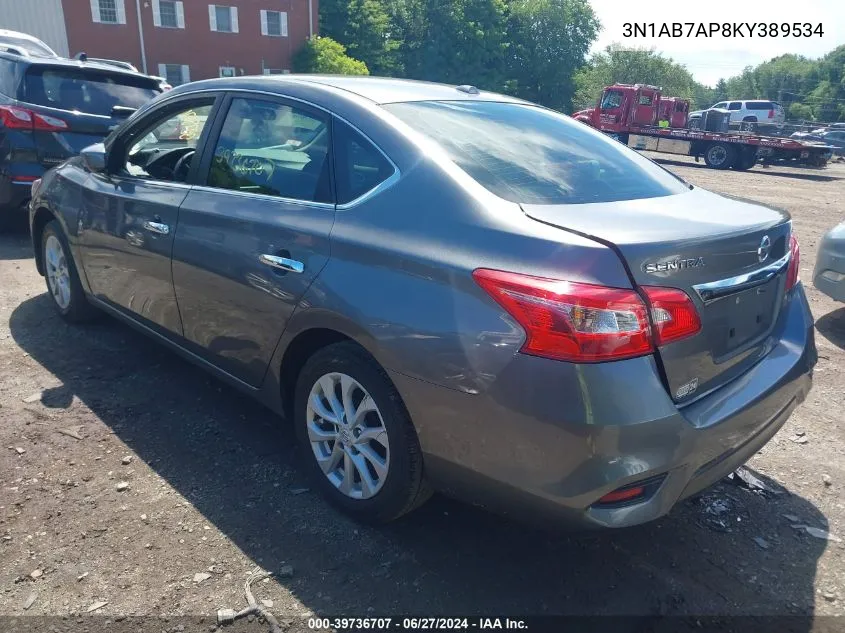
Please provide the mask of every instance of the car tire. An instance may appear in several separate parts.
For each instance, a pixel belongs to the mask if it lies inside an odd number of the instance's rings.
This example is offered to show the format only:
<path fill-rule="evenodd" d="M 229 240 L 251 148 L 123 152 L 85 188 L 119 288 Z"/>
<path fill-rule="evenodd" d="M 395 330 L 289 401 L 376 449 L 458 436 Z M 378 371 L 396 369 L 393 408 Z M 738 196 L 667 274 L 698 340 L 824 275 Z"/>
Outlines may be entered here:
<path fill-rule="evenodd" d="M 48 293 L 54 307 L 63 319 L 72 323 L 90 322 L 101 313 L 89 303 L 82 287 L 75 264 L 73 260 L 67 239 L 58 220 L 52 220 L 45 225 L 41 237 L 41 253 Z"/>
<path fill-rule="evenodd" d="M 409 415 L 400 396 L 384 370 L 364 349 L 352 342 L 341 342 L 322 348 L 308 359 L 299 374 L 295 390 L 294 422 L 306 465 L 317 487 L 333 505 L 360 521 L 370 523 L 387 523 L 423 504 L 432 494 L 424 478 L 422 454 L 417 436 Z"/>
<path fill-rule="evenodd" d="M 736 159 L 736 148 L 727 143 L 713 143 L 707 147 L 704 153 L 705 162 L 708 167 L 716 169 L 728 169 L 733 165 Z"/>

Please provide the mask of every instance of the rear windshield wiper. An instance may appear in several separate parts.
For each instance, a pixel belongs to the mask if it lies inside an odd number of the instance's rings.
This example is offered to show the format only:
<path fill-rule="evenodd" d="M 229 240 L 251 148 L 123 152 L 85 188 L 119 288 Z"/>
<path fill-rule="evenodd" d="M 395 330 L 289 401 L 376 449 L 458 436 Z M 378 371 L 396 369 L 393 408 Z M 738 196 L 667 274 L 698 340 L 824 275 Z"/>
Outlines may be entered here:
<path fill-rule="evenodd" d="M 127 117 L 134 113 L 138 109 L 126 106 L 115 105 L 111 110 L 111 115 L 114 116 Z"/>

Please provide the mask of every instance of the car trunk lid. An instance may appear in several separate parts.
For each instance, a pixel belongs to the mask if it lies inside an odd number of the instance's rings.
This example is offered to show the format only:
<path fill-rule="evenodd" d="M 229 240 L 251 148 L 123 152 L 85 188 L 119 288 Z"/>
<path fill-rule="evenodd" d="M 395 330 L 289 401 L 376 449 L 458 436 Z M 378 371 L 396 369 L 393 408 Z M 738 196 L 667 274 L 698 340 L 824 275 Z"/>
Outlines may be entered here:
<path fill-rule="evenodd" d="M 693 299 L 701 320 L 701 332 L 691 337 L 662 346 L 656 351 L 664 369 L 668 388 L 676 403 L 687 402 L 735 378 L 764 356 L 772 348 L 771 334 L 782 302 L 788 258 L 791 223 L 786 212 L 697 189 L 678 195 L 608 203 L 576 205 L 522 205 L 525 213 L 534 219 L 596 239 L 613 247 L 624 261 L 637 286 L 662 286 L 682 289 Z"/>

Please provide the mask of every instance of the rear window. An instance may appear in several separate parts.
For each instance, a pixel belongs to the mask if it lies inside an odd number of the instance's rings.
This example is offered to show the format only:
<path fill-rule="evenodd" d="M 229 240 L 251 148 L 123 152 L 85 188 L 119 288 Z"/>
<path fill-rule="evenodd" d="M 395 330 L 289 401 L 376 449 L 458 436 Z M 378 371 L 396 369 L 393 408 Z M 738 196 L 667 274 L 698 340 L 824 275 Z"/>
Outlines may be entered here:
<path fill-rule="evenodd" d="M 416 102 L 390 104 L 383 106 L 413 128 L 438 143 L 456 164 L 492 193 L 511 202 L 541 204 L 579 204 L 649 198 L 672 195 L 686 190 L 682 182 L 665 170 L 618 142 L 582 124 L 550 110 L 528 105 L 492 102 Z"/>
<path fill-rule="evenodd" d="M 113 107 L 119 106 L 138 108 L 159 94 L 157 83 L 146 77 L 137 77 L 69 68 L 49 68 L 33 67 L 28 70 L 24 82 L 22 100 L 31 104 L 91 114 L 110 116 Z"/>
<path fill-rule="evenodd" d="M 750 110 L 770 110 L 775 108 L 775 104 L 771 102 L 767 101 L 750 101 L 746 103 L 746 108 Z"/>

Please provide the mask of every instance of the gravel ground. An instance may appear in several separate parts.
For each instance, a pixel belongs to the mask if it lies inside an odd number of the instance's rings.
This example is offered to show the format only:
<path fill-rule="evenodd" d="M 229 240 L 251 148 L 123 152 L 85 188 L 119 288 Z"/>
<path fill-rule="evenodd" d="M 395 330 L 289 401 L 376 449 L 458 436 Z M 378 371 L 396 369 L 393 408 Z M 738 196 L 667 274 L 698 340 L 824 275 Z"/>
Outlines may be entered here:
<path fill-rule="evenodd" d="M 328 507 L 308 486 L 298 468 L 293 433 L 267 410 L 110 318 L 89 327 L 68 327 L 54 313 L 33 264 L 28 238 L 23 233 L 0 239 L 0 614 L 74 617 L 89 612 L 120 619 L 126 616 L 186 616 L 208 631 L 219 607 L 243 608 L 243 580 L 256 566 L 274 572 L 273 579 L 255 585 L 256 599 L 270 601 L 278 618 L 299 618 L 304 614 L 357 615 L 415 614 L 818 615 L 845 614 L 845 389 L 845 310 L 809 287 L 820 356 L 813 392 L 773 441 L 748 464 L 774 492 L 766 494 L 726 481 L 653 524 L 617 532 L 586 535 L 542 532 L 439 497 L 394 525 L 376 529 L 355 524 Z M 662 163 L 697 185 L 786 207 L 793 215 L 802 247 L 802 277 L 809 282 L 820 234 L 843 219 L 845 164 L 816 170 L 775 167 L 742 173 L 711 171 L 685 158 Z M 816 537 L 791 525 L 805 525 L 832 533 L 834 541 Z M 256 621 L 243 630 L 267 630 Z"/>

